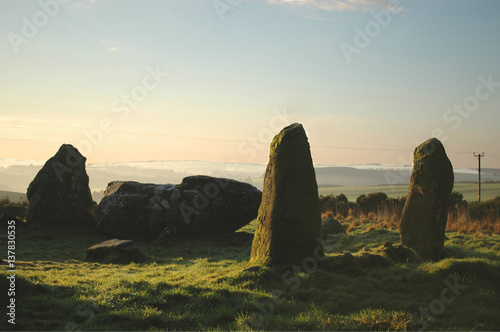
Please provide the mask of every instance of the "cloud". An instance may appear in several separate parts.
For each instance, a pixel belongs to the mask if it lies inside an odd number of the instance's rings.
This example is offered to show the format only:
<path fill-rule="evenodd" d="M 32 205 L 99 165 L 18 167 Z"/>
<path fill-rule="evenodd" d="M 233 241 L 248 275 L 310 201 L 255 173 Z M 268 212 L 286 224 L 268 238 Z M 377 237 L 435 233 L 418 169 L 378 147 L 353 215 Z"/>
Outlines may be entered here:
<path fill-rule="evenodd" d="M 105 48 L 106 46 L 107 51 L 111 52 L 115 52 L 119 50 L 119 46 L 117 42 L 111 41 L 107 41 L 103 40 L 99 42 L 101 43 L 99 44 L 104 45 Z"/>
<path fill-rule="evenodd" d="M 73 2 L 72 5 L 73 7 L 82 8 L 89 8 L 96 3 L 97 0 L 82 0 L 84 1 Z"/>
<path fill-rule="evenodd" d="M 268 3 L 274 4 L 289 5 L 302 6 L 307 7 L 314 10 L 335 11 L 358 10 L 371 10 L 382 7 L 387 7 L 391 0 L 301 0 L 267 0 Z"/>

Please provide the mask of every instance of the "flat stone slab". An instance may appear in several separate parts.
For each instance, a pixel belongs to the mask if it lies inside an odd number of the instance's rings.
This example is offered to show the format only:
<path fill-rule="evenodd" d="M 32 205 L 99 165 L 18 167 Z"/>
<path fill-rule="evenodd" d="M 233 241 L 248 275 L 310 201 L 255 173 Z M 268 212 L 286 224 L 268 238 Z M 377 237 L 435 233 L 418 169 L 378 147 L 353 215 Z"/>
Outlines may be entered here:
<path fill-rule="evenodd" d="M 232 233 L 249 223 L 257 217 L 257 213 L 261 202 L 262 192 L 250 184 L 229 179 L 204 176 L 191 176 L 183 179 L 181 184 L 176 185 L 172 184 L 161 185 L 141 183 L 130 181 L 123 182 L 119 181 L 110 183 L 107 188 L 96 212 L 96 219 L 99 229 L 110 237 L 123 238 L 141 241 L 154 241 L 160 239 L 165 240 L 188 236 L 213 235 Z"/>
<path fill-rule="evenodd" d="M 92 246 L 87 249 L 86 258 L 85 260 L 90 262 L 113 263 L 120 263 L 141 262 L 145 260 L 146 258 L 140 251 L 135 242 L 131 240 L 127 240 L 111 239 Z"/>

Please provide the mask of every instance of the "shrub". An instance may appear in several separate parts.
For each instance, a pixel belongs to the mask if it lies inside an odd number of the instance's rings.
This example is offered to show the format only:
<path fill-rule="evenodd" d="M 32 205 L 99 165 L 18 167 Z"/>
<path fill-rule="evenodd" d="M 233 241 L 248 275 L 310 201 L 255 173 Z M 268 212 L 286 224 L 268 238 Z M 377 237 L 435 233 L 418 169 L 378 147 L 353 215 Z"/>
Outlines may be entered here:
<path fill-rule="evenodd" d="M 352 203 L 349 202 L 346 196 L 342 194 L 335 196 L 331 195 L 323 196 L 321 194 L 319 198 L 321 210 L 322 213 L 329 212 L 335 216 L 339 215 L 343 217 L 347 217 Z"/>
<path fill-rule="evenodd" d="M 496 197 L 490 200 L 485 201 L 481 202 L 473 202 L 468 204 L 469 213 L 472 220 L 481 220 L 489 218 L 497 219 L 500 215 L 500 196 L 496 196 Z"/>
<path fill-rule="evenodd" d="M 326 196 L 320 196 L 321 211 L 325 217 L 330 214 L 333 216 L 341 216 L 346 222 L 352 222 L 349 231 L 354 230 L 357 225 L 354 221 L 357 219 L 367 219 L 372 222 L 376 222 L 378 227 L 393 229 L 399 228 L 399 223 L 406 200 L 406 197 L 393 198 L 388 198 L 385 193 L 377 192 L 366 195 L 360 195 L 355 202 L 349 202 L 343 193 L 337 196 L 330 195 Z M 447 229 L 453 231 L 460 233 L 479 233 L 483 232 L 487 233 L 500 234 L 500 195 L 490 200 L 482 202 L 467 202 L 459 192 L 452 192 L 450 198 Z"/>
<path fill-rule="evenodd" d="M 26 215 L 27 211 L 28 203 L 25 199 L 20 202 L 13 202 L 11 201 L 7 198 L 3 198 L 1 199 L 0 200 L 0 216 L 4 215 L 10 217 L 16 217 L 20 219 L 24 219 Z"/>
<path fill-rule="evenodd" d="M 383 205 L 386 201 L 387 201 L 388 197 L 385 193 L 379 192 L 375 192 L 377 193 L 373 193 L 366 195 L 361 195 L 357 198 L 356 202 L 358 206 L 365 215 L 369 214 L 371 212 L 375 212 L 379 206 Z"/>

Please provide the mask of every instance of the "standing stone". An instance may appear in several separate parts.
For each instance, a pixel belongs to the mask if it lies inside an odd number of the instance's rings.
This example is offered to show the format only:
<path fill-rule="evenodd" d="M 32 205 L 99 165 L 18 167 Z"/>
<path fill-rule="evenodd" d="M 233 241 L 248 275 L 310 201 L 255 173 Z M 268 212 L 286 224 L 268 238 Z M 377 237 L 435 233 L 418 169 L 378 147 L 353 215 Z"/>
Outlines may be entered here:
<path fill-rule="evenodd" d="M 401 244 L 413 249 L 424 258 L 434 260 L 442 258 L 448 210 L 448 204 L 454 181 L 453 169 L 442 144 L 438 139 L 432 138 L 418 146 L 414 152 L 414 166 L 410 184 L 409 192 L 402 215 L 400 229 Z"/>
<path fill-rule="evenodd" d="M 323 248 L 317 241 L 321 228 L 321 219 L 318 194 L 318 189 L 308 141 L 304 128 L 301 124 L 295 123 L 282 130 L 279 134 L 275 136 L 271 144 L 269 161 L 265 175 L 262 202 L 259 209 L 257 227 L 253 242 L 250 261 L 268 264 L 300 264 L 307 258 L 319 260 L 324 260 Z"/>
<path fill-rule="evenodd" d="M 85 164 L 86 158 L 81 155 L 78 150 L 71 145 L 67 144 L 63 144 L 55 155 L 46 162 L 29 186 L 27 193 L 27 197 L 29 202 L 27 216 L 27 222 L 42 226 L 59 225 L 90 226 L 93 224 L 93 218 L 90 212 L 92 204 L 92 198 L 89 186 L 89 178 L 85 169 Z"/>

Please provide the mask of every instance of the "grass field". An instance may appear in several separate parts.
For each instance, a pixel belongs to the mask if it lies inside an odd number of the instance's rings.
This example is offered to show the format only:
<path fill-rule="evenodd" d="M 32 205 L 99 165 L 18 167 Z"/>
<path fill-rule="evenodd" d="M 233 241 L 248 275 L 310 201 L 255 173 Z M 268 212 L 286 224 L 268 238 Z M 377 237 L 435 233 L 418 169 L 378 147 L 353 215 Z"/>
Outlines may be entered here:
<path fill-rule="evenodd" d="M 364 260 L 366 253 L 378 254 L 385 241 L 399 243 L 399 233 L 390 230 L 373 228 L 368 220 L 355 220 L 355 226 L 350 233 L 324 236 L 325 251 L 330 260 L 344 252 L 352 252 L 356 261 L 354 268 L 325 268 L 310 260 L 295 269 L 261 267 L 258 271 L 248 271 L 252 235 L 255 229 L 255 221 L 233 235 L 176 240 L 162 245 L 139 243 L 140 249 L 151 259 L 147 263 L 123 265 L 84 262 L 86 248 L 108 238 L 94 231 L 17 229 L 16 326 L 8 325 L 5 312 L 0 323 L 0 330 L 109 330 L 425 330 L 497 330 L 500 326 L 500 283 L 500 236 L 448 233 L 445 245 L 447 258 L 439 262 L 427 262 L 417 258 L 417 262 L 392 264 L 385 260 L 372 262 Z M 0 265 L 1 310 L 6 310 L 7 266 Z M 4 237 L 0 245 L 6 246 Z"/>
<path fill-rule="evenodd" d="M 362 194 L 367 194 L 375 192 L 384 192 L 390 197 L 395 198 L 405 196 L 407 195 L 409 186 L 407 185 L 395 185 L 391 186 L 387 185 L 383 185 L 379 186 L 344 187 L 319 187 L 319 195 L 330 195 L 328 194 L 338 195 L 342 193 L 348 197 L 349 201 L 355 202 L 357 197 L 358 197 Z M 478 183 L 455 183 L 453 190 L 462 193 L 464 197 L 464 199 L 470 202 L 478 200 Z M 488 200 L 500 195 L 500 183 L 483 183 L 481 187 L 481 197 L 482 201 Z"/>

